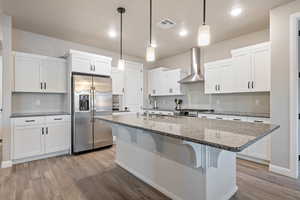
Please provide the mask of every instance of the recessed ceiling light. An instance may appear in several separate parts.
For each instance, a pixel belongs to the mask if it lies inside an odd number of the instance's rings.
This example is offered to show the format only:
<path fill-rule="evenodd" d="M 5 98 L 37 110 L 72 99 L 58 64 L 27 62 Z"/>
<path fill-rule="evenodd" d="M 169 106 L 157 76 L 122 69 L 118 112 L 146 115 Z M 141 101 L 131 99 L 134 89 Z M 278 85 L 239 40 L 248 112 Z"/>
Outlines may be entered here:
<path fill-rule="evenodd" d="M 230 12 L 231 16 L 235 17 L 240 15 L 242 12 L 243 11 L 242 8 L 238 7 L 233 8 Z"/>
<path fill-rule="evenodd" d="M 179 32 L 179 36 L 183 37 L 187 36 L 188 32 L 186 29 L 181 29 Z"/>
<path fill-rule="evenodd" d="M 116 31 L 114 30 L 109 30 L 108 32 L 108 36 L 111 38 L 115 38 L 117 35 Z"/>

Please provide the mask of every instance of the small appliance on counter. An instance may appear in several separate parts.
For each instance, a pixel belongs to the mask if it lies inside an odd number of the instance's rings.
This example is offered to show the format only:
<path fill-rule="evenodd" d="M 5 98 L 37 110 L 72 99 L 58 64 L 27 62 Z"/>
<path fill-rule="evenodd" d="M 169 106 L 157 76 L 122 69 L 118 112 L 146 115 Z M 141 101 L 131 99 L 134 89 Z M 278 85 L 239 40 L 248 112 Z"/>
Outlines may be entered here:
<path fill-rule="evenodd" d="M 115 111 L 121 111 L 125 110 L 123 108 L 123 95 L 117 95 L 113 94 L 112 97 L 112 110 Z"/>

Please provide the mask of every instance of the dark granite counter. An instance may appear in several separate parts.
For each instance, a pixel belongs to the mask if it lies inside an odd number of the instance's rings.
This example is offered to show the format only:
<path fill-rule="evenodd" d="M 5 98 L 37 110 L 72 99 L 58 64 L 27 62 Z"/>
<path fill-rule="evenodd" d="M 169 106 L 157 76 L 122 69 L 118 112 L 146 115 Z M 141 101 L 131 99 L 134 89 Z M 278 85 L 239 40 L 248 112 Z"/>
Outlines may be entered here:
<path fill-rule="evenodd" d="M 70 113 L 64 112 L 43 112 L 41 113 L 14 113 L 9 117 L 14 118 L 32 117 L 48 116 L 63 115 L 70 115 Z"/>
<path fill-rule="evenodd" d="M 94 118 L 112 123 L 145 130 L 150 131 L 154 133 L 188 141 L 206 145 L 225 150 L 233 152 L 240 152 L 252 144 L 279 128 L 279 125 L 265 124 L 261 124 L 245 122 L 221 120 L 217 120 L 197 118 L 183 117 L 152 116 L 148 118 L 146 116 L 138 115 L 123 115 L 119 116 L 99 116 Z"/>

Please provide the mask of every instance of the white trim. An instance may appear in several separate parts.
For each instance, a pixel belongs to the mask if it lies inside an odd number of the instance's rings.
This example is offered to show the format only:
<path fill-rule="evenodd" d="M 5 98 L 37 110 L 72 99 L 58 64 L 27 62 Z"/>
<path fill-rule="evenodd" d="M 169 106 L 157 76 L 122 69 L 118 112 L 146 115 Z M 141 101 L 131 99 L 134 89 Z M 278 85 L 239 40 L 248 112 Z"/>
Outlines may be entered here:
<path fill-rule="evenodd" d="M 298 25 L 298 21 L 300 21 L 300 13 L 296 13 L 290 16 L 290 48 L 289 46 L 290 56 L 289 79 L 290 80 L 289 85 L 289 114 L 290 114 L 289 118 L 290 124 L 289 123 L 290 133 L 290 139 L 289 166 L 288 173 L 286 170 L 277 170 L 280 172 L 286 173 L 291 177 L 298 178 L 298 100 L 299 96 L 298 91 L 298 83 L 299 79 L 298 76 L 299 72 L 298 65 L 299 58 L 298 57 L 298 33 L 299 29 Z M 283 169 L 285 168 L 275 168 L 275 172 L 277 169 Z"/>
<path fill-rule="evenodd" d="M 1 166 L 1 168 L 7 168 L 12 167 L 13 164 L 11 160 L 7 161 L 2 161 Z"/>
<path fill-rule="evenodd" d="M 270 171 L 271 171 L 278 174 L 287 176 L 292 178 L 296 178 L 293 176 L 293 171 L 291 169 L 285 168 L 278 166 L 270 164 L 269 167 Z"/>

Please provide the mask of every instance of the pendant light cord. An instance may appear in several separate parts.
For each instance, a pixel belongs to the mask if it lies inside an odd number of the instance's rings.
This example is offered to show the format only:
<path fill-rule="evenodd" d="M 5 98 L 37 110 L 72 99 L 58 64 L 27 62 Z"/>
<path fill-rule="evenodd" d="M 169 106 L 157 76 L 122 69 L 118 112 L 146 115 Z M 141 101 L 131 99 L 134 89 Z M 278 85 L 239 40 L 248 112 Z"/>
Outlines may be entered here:
<path fill-rule="evenodd" d="M 152 0 L 150 0 L 150 46 L 152 46 Z"/>
<path fill-rule="evenodd" d="M 123 33 L 123 21 L 122 17 L 123 13 L 120 13 L 120 59 L 123 59 L 123 51 L 122 47 L 123 49 L 123 43 L 122 45 L 123 41 L 123 35 L 122 37 Z"/>
<path fill-rule="evenodd" d="M 206 0 L 203 0 L 203 25 L 206 25 Z"/>

